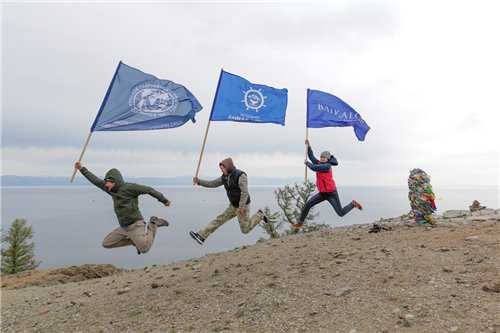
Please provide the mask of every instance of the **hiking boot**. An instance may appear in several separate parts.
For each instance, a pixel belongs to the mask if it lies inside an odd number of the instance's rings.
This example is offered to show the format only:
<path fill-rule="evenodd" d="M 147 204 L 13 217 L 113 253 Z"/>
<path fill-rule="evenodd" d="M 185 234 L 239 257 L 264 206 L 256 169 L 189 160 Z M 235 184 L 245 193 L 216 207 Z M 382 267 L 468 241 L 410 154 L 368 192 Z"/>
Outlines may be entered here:
<path fill-rule="evenodd" d="M 189 234 L 198 244 L 203 245 L 205 238 L 204 238 L 196 232 L 192 231 L 190 231 Z"/>
<path fill-rule="evenodd" d="M 353 200 L 352 203 L 354 206 L 356 208 L 360 210 L 364 209 L 363 208 L 361 204 L 355 200 Z"/>
<path fill-rule="evenodd" d="M 298 223 L 296 224 L 292 224 L 292 228 L 296 231 L 299 231 L 303 226 L 303 224 L 302 223 Z"/>
<path fill-rule="evenodd" d="M 149 222 L 152 223 L 158 227 L 169 226 L 169 222 L 164 219 L 156 217 L 157 216 L 152 216 Z"/>
<path fill-rule="evenodd" d="M 265 223 L 263 224 L 268 224 L 269 222 L 268 218 L 262 210 L 258 210 L 258 214 L 259 212 L 262 216 L 262 221 Z"/>

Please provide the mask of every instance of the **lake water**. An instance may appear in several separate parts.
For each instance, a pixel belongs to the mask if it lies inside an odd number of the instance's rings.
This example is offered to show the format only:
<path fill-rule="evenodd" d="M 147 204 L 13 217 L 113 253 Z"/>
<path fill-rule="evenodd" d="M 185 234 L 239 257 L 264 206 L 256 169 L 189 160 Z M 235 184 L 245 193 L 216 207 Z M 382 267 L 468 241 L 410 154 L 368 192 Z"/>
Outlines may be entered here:
<path fill-rule="evenodd" d="M 156 187 L 174 203 L 168 209 L 149 196 L 141 196 L 141 210 L 145 218 L 153 215 L 166 217 L 171 223 L 170 227 L 159 229 L 155 242 L 147 254 L 137 256 L 135 248 L 129 247 L 108 250 L 101 247 L 102 240 L 107 233 L 118 226 L 112 207 L 111 198 L 97 188 L 80 186 L 82 187 L 5 187 L 1 189 L 2 199 L 2 229 L 5 230 L 15 218 L 26 218 L 34 228 L 37 259 L 42 261 L 41 268 L 92 263 L 110 263 L 120 267 L 142 267 L 147 265 L 168 263 L 173 261 L 203 256 L 204 254 L 232 249 L 247 244 L 253 244 L 260 238 L 266 236 L 263 230 L 257 226 L 251 233 L 244 235 L 240 233 L 237 219 L 230 221 L 216 231 L 206 242 L 204 246 L 200 246 L 193 241 L 188 234 L 188 230 L 197 230 L 203 227 L 214 217 L 227 207 L 227 199 L 222 188 L 214 189 L 194 188 L 190 186 L 182 187 Z M 355 198 L 365 206 L 363 211 L 354 210 L 343 218 L 337 216 L 327 202 L 320 204 L 317 209 L 319 215 L 315 222 L 336 226 L 372 222 L 381 217 L 394 217 L 408 212 L 407 188 L 383 187 L 339 187 L 340 200 L 345 204 Z M 499 207 L 499 189 L 494 187 L 471 189 L 435 189 L 439 211 L 450 209 L 466 209 L 473 200 L 477 199 L 484 205 L 495 208 Z M 266 205 L 277 210 L 273 187 L 250 187 L 252 202 L 252 213 L 257 209 Z"/>

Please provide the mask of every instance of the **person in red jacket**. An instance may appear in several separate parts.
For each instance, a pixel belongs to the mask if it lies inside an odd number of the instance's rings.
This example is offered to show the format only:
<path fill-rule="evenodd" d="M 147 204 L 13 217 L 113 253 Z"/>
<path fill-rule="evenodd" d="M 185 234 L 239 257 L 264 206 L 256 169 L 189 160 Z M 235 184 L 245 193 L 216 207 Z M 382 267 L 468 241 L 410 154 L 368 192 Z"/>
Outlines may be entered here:
<path fill-rule="evenodd" d="M 296 229 L 300 229 L 302 226 L 311 208 L 316 205 L 326 200 L 327 200 L 334 209 L 338 215 L 342 217 L 348 213 L 354 208 L 362 209 L 362 205 L 355 200 L 342 208 L 336 187 L 336 186 L 332 173 L 332 166 L 337 166 L 338 164 L 337 160 L 330 152 L 326 151 L 322 152 L 319 161 L 314 155 L 308 140 L 306 140 L 305 143 L 308 149 L 308 155 L 310 162 L 306 160 L 305 163 L 307 167 L 316 172 L 316 186 L 319 192 L 310 198 L 306 203 L 301 213 L 298 223 L 292 226 Z"/>

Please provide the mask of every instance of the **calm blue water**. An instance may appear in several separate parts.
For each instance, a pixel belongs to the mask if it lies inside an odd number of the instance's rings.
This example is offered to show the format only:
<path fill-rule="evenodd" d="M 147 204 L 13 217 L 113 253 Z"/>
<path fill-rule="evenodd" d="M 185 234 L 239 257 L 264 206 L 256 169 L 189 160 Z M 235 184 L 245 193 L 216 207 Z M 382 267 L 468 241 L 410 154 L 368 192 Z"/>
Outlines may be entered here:
<path fill-rule="evenodd" d="M 118 226 L 112 207 L 111 198 L 98 189 L 90 187 L 5 187 L 1 189 L 2 197 L 2 229 L 6 229 L 15 218 L 25 218 L 34 226 L 37 259 L 42 261 L 41 267 L 52 267 L 90 263 L 110 263 L 120 267 L 141 267 L 146 265 L 167 263 L 178 260 L 201 256 L 207 253 L 223 251 L 247 244 L 253 244 L 261 237 L 265 237 L 264 231 L 258 227 L 248 235 L 241 235 L 237 220 L 229 221 L 208 239 L 202 248 L 188 236 L 188 230 L 197 230 L 204 226 L 214 217 L 226 208 L 227 202 L 223 189 L 210 189 L 189 187 L 158 187 L 174 204 L 168 209 L 154 199 L 146 196 L 141 197 L 142 212 L 145 217 L 153 215 L 166 217 L 171 223 L 171 227 L 159 229 L 155 242 L 150 252 L 144 255 L 137 255 L 135 249 L 130 247 L 108 250 L 101 247 L 101 241 L 107 233 Z M 332 226 L 371 222 L 381 217 L 391 217 L 400 215 L 409 211 L 406 188 L 382 187 L 340 187 L 339 192 L 342 203 L 347 203 L 352 199 L 358 199 L 366 208 L 362 211 L 355 210 L 345 218 L 338 218 L 326 201 L 318 206 L 319 216 L 315 222 L 331 224 Z M 435 188 L 439 210 L 456 209 L 465 209 L 475 199 L 490 207 L 499 208 L 499 192 L 497 187 L 473 189 L 443 189 Z M 277 210 L 272 187 L 250 187 L 252 199 L 252 212 L 266 205 Z"/>

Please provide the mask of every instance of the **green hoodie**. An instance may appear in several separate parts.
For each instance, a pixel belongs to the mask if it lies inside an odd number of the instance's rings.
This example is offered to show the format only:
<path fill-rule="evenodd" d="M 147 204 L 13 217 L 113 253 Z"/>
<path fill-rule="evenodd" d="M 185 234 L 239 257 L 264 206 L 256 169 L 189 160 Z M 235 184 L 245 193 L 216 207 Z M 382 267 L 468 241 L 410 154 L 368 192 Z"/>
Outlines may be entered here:
<path fill-rule="evenodd" d="M 125 227 L 139 220 L 144 220 L 138 206 L 138 196 L 144 194 L 148 194 L 155 198 L 159 201 L 164 204 L 168 201 L 163 194 L 148 186 L 124 182 L 122 175 L 118 169 L 111 169 L 106 174 L 104 180 L 99 178 L 83 166 L 80 171 L 89 181 L 107 193 L 112 196 L 115 213 L 118 219 L 120 226 Z M 115 184 L 111 191 L 108 191 L 104 185 L 106 180 L 112 180 Z"/>

